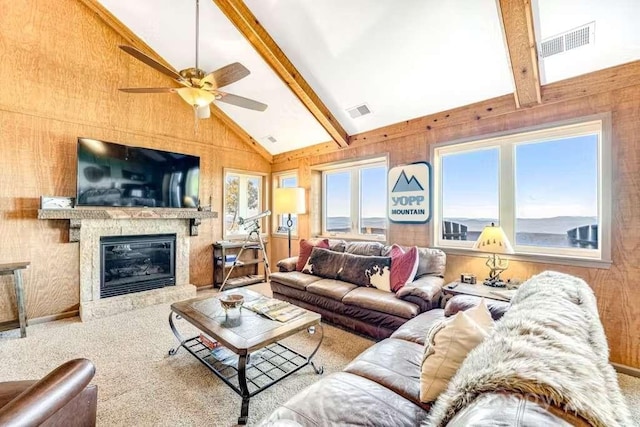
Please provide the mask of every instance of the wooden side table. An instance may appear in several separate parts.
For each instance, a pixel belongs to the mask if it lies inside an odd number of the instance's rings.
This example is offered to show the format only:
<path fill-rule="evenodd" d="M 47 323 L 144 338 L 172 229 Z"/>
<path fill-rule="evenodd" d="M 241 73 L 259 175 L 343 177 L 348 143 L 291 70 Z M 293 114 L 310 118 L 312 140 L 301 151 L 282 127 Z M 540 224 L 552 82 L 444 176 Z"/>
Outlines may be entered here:
<path fill-rule="evenodd" d="M 504 288 L 499 288 L 488 286 L 481 284 L 469 284 L 458 282 L 451 282 L 442 288 L 444 294 L 447 299 L 455 295 L 467 295 L 487 298 L 490 299 L 509 302 L 512 296 L 515 294 L 516 290 L 508 290 Z"/>
<path fill-rule="evenodd" d="M 21 335 L 22 338 L 26 337 L 26 330 L 27 322 L 24 295 L 24 289 L 22 277 L 22 270 L 26 269 L 30 266 L 30 262 L 20 262 L 18 263 L 0 264 L 0 276 L 7 275 L 13 275 L 18 313 L 18 317 Z"/>

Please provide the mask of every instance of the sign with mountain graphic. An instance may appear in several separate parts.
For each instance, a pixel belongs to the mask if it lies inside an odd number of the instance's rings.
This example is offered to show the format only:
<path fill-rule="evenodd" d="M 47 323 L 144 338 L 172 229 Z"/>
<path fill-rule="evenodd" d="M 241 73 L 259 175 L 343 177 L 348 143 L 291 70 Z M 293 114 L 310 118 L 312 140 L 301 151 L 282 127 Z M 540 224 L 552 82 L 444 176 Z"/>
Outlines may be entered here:
<path fill-rule="evenodd" d="M 398 223 L 427 223 L 431 218 L 431 165 L 425 161 L 412 164 L 394 167 L 388 171 L 388 217 L 390 221 Z"/>

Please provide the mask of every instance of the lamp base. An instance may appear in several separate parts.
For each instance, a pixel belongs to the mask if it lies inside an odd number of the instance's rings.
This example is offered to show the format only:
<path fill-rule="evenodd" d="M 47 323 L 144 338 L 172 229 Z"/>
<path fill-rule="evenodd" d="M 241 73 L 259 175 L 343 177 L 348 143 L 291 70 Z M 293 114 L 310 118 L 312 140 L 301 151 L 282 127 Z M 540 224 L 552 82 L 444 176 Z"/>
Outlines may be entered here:
<path fill-rule="evenodd" d="M 488 278 L 482 283 L 486 286 L 487 286 L 499 288 L 505 288 L 507 283 L 499 279 L 495 280 L 493 280 Z"/>

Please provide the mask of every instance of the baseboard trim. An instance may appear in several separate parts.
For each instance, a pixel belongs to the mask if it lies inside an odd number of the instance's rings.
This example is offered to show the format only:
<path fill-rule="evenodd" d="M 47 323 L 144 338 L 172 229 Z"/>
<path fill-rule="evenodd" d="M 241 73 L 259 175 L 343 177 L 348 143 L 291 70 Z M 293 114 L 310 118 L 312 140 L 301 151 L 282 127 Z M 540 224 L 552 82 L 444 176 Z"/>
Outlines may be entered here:
<path fill-rule="evenodd" d="M 636 377 L 640 378 L 640 369 L 616 363 L 611 363 L 617 372 Z"/>
<path fill-rule="evenodd" d="M 63 319 L 73 317 L 79 316 L 79 310 L 72 310 L 66 312 L 34 318 L 27 318 L 27 326 L 49 322 Z M 0 322 L 0 331 L 5 331 L 19 328 L 19 322 L 15 320 Z"/>

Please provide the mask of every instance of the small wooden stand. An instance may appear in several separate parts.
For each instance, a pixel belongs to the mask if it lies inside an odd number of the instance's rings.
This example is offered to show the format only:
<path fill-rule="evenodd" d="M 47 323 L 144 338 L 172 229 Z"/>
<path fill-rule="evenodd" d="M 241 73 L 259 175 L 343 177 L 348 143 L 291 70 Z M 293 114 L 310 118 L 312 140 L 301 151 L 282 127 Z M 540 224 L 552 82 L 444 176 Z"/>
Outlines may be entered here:
<path fill-rule="evenodd" d="M 24 295 L 24 289 L 22 277 L 22 270 L 26 269 L 30 266 L 30 262 L 18 262 L 20 263 L 0 264 L 0 276 L 7 275 L 13 275 L 18 313 L 18 319 L 22 338 L 26 337 L 26 330 L 27 322 Z"/>

